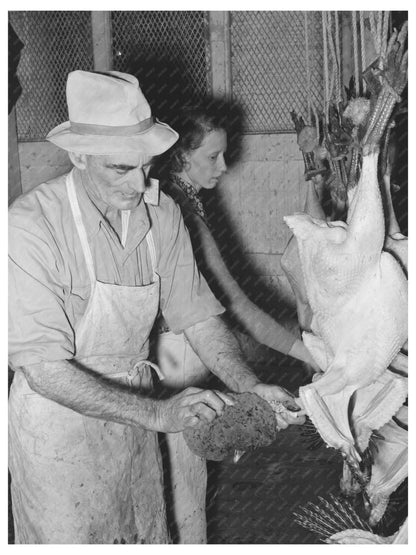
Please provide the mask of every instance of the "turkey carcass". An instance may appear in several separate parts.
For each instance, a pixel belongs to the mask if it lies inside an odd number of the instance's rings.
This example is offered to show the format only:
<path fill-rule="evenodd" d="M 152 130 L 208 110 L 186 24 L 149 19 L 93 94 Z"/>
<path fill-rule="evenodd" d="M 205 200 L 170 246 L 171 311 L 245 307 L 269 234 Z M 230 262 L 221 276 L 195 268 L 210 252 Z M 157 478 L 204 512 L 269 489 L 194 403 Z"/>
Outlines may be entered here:
<path fill-rule="evenodd" d="M 385 237 L 384 217 L 377 175 L 378 151 L 364 152 L 360 179 L 348 213 L 347 222 L 327 222 L 302 213 L 283 218 L 296 236 L 308 301 L 313 313 L 311 328 L 313 334 L 304 334 L 305 345 L 320 358 L 316 363 L 327 366 L 321 378 L 300 389 L 300 398 L 310 418 L 328 445 L 342 450 L 351 462 L 356 464 L 360 461 L 348 417 L 348 409 L 351 396 L 355 391 L 372 386 L 381 378 L 385 408 L 375 429 L 385 424 L 403 403 L 407 395 L 406 378 L 389 373 L 386 390 L 386 372 L 389 365 L 407 339 L 407 280 L 399 264 L 392 255 L 382 251 Z"/>

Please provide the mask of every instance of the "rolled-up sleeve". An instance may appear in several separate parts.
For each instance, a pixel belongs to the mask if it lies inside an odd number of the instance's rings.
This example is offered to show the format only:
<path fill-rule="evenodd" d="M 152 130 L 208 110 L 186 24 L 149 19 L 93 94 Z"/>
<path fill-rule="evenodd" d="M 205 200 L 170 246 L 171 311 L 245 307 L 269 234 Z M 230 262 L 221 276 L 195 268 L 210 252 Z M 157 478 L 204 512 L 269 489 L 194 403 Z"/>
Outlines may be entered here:
<path fill-rule="evenodd" d="M 169 197 L 161 194 L 160 209 L 152 212 L 152 219 L 157 218 L 159 245 L 159 259 L 158 270 L 161 280 L 161 310 L 168 325 L 173 332 L 178 333 L 189 327 L 210 317 L 223 313 L 225 309 L 215 297 L 197 267 L 193 252 L 188 230 L 185 226 L 180 209 Z"/>
<path fill-rule="evenodd" d="M 59 274 L 59 260 L 44 231 L 32 221 L 32 225 L 19 225 L 19 218 L 9 217 L 9 361 L 12 367 L 57 360 L 68 359 L 74 357 L 74 333 L 66 314 L 64 304 L 65 294 Z"/>

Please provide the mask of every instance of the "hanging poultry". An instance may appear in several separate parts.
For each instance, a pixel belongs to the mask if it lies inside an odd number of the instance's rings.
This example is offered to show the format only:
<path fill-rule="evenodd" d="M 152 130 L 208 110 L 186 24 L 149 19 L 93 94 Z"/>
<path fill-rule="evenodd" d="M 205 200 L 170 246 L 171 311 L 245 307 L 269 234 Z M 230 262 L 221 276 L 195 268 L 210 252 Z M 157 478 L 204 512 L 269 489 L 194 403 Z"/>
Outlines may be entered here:
<path fill-rule="evenodd" d="M 362 166 L 358 185 L 349 189 L 349 204 L 347 222 L 331 222 L 302 213 L 286 217 L 285 221 L 296 237 L 303 278 L 303 294 L 312 312 L 311 333 L 304 333 L 304 342 L 324 372 L 309 385 L 300 389 L 300 400 L 312 421 L 327 444 L 342 451 L 349 462 L 358 469 L 362 451 L 354 427 L 349 418 L 349 409 L 352 395 L 366 411 L 370 428 L 377 429 L 386 424 L 402 405 L 407 395 L 407 379 L 387 369 L 407 339 L 407 280 L 400 264 L 393 255 L 383 250 L 385 239 L 385 224 L 377 171 L 379 144 L 393 109 L 405 85 L 407 76 L 407 52 L 403 52 L 408 25 L 404 25 L 399 34 L 395 31 L 389 42 L 384 69 L 373 76 L 379 84 L 362 141 Z"/>

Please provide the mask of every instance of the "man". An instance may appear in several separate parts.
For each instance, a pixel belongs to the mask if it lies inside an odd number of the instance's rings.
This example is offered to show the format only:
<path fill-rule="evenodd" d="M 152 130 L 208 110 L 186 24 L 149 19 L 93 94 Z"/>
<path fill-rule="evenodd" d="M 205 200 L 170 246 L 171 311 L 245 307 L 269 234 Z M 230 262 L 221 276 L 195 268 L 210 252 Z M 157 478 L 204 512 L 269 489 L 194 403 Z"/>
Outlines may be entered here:
<path fill-rule="evenodd" d="M 67 88 L 69 120 L 50 132 L 47 139 L 68 152 L 75 169 L 65 175 L 37 187 L 13 203 L 9 216 L 9 249 L 10 363 L 15 372 L 9 403 L 9 447 L 16 543 L 168 543 L 163 495 L 161 461 L 156 432 L 178 432 L 221 414 L 229 398 L 221 393 L 190 388 L 164 401 L 152 399 L 152 364 L 147 361 L 149 335 L 159 307 L 173 332 L 183 332 L 206 366 L 234 391 L 253 391 L 265 398 L 294 405 L 292 397 L 279 387 L 261 384 L 247 366 L 234 339 L 218 316 L 224 311 L 197 270 L 179 208 L 163 194 L 158 202 L 154 187 L 147 187 L 147 173 L 152 157 L 166 151 L 178 138 L 170 127 L 154 120 L 136 78 L 115 71 L 107 74 L 76 71 L 69 74 Z M 303 421 L 288 412 L 277 416 L 280 428 Z"/>

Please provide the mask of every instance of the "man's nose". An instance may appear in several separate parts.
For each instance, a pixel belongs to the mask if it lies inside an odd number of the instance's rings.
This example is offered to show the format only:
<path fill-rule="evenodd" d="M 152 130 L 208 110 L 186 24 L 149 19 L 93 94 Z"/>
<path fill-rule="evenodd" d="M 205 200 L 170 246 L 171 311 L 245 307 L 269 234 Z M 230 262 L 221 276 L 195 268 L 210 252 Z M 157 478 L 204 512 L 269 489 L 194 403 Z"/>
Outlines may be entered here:
<path fill-rule="evenodd" d="M 143 169 L 141 168 L 136 168 L 129 173 L 129 177 L 128 182 L 129 186 L 137 192 L 140 193 L 144 193 L 146 184 L 146 181 Z"/>

